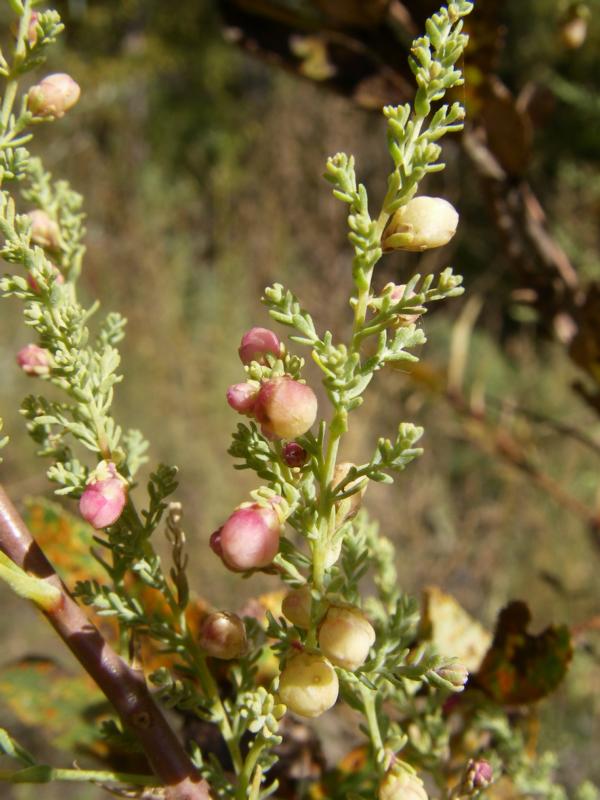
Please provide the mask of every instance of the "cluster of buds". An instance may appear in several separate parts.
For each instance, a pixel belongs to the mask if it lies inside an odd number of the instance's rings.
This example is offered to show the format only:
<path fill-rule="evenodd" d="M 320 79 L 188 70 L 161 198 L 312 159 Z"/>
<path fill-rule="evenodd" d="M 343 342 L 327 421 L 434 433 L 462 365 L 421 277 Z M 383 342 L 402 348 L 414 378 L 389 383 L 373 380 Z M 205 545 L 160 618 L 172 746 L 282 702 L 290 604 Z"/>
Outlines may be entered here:
<path fill-rule="evenodd" d="M 268 508 L 254 503 L 238 507 L 221 527 L 212 534 L 209 545 L 231 571 L 240 572 L 268 567 L 278 553 L 282 522 L 275 502 Z"/>
<path fill-rule="evenodd" d="M 118 472 L 114 463 L 106 461 L 101 461 L 89 478 L 85 489 L 79 501 L 79 510 L 82 517 L 97 530 L 105 528 L 113 524 L 119 519 L 127 501 L 127 482 Z"/>
<path fill-rule="evenodd" d="M 280 677 L 280 697 L 289 709 L 302 716 L 316 717 L 333 706 L 337 698 L 338 684 L 334 666 L 354 671 L 364 664 L 375 641 L 375 631 L 363 613 L 357 608 L 331 605 L 328 609 L 318 629 L 318 641 L 320 654 L 303 653 L 292 657 L 285 666 Z M 311 623 L 311 594 L 308 585 L 288 592 L 282 603 L 282 612 L 287 619 L 299 628 L 308 629 Z"/>
<path fill-rule="evenodd" d="M 28 344 L 19 350 L 16 357 L 17 364 L 27 375 L 34 376 L 44 376 L 49 374 L 51 366 L 51 356 L 48 351 L 34 344 Z"/>
<path fill-rule="evenodd" d="M 457 228 L 459 216 L 453 206 L 444 199 L 425 196 L 419 196 L 411 200 L 392 215 L 382 236 L 382 248 L 385 253 L 398 249 L 417 252 L 442 246 L 448 243 L 453 237 Z"/>
<path fill-rule="evenodd" d="M 27 101 L 28 110 L 36 117 L 45 118 L 60 118 L 77 103 L 80 96 L 80 86 L 66 73 L 56 73 L 48 76 L 29 90 Z"/>
<path fill-rule="evenodd" d="M 235 614 L 223 612 L 213 612 L 205 617 L 201 625 L 199 642 L 202 649 L 211 657 L 226 660 L 236 659 L 244 655 L 247 650 L 247 640 L 245 627 L 243 621 Z"/>
<path fill-rule="evenodd" d="M 260 424 L 263 434 L 272 439 L 293 439 L 307 432 L 315 421 L 317 412 L 317 399 L 311 388 L 304 384 L 287 376 L 282 376 L 268 379 L 261 383 L 251 381 L 235 384 L 227 390 L 227 400 L 230 406 L 239 413 L 252 417 Z M 278 358 L 283 354 L 283 347 L 276 334 L 267 329 L 254 327 L 243 336 L 239 350 L 240 357 L 243 364 L 247 365 L 253 362 L 264 364 L 268 355 Z"/>

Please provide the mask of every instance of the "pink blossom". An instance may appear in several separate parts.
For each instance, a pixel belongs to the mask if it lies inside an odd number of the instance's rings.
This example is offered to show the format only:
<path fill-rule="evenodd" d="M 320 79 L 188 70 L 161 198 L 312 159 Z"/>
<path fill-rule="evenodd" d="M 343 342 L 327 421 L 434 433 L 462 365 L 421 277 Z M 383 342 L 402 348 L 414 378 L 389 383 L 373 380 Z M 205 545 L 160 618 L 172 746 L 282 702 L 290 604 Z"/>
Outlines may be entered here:
<path fill-rule="evenodd" d="M 110 462 L 100 462 L 85 490 L 80 498 L 79 509 L 81 516 L 96 529 L 103 529 L 115 523 L 120 517 L 127 500 L 127 483 L 118 473 L 114 464 Z"/>
<path fill-rule="evenodd" d="M 28 344 L 19 350 L 16 357 L 17 363 L 26 374 L 33 376 L 38 376 L 47 375 L 50 370 L 50 353 L 46 350 L 34 344 Z"/>
<path fill-rule="evenodd" d="M 259 327 L 254 327 L 244 334 L 238 351 L 241 360 L 243 364 L 249 364 L 254 360 L 264 365 L 266 355 L 269 354 L 279 357 L 282 349 L 280 340 L 274 332 L 268 329 Z"/>

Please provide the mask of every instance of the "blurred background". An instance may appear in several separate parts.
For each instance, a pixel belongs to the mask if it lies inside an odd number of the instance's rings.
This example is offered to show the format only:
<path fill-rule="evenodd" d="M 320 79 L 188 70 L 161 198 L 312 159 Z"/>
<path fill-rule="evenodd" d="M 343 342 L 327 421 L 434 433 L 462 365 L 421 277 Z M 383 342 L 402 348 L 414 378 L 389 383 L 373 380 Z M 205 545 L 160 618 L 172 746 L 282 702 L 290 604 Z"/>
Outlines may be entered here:
<path fill-rule="evenodd" d="M 341 150 L 355 154 L 360 178 L 369 188 L 373 209 L 381 199 L 389 166 L 380 105 L 411 99 L 406 50 L 436 3 L 379 0 L 190 0 L 173 6 L 157 0 L 73 0 L 57 3 L 67 28 L 44 71 L 68 71 L 83 88 L 78 108 L 54 125 L 39 127 L 33 147 L 56 177 L 66 177 L 85 198 L 88 252 L 81 284 L 81 295 L 129 317 L 117 406 L 122 425 L 139 427 L 151 441 L 151 461 L 178 464 L 192 566 L 195 591 L 229 608 L 233 589 L 241 601 L 239 579 L 219 567 L 207 548 L 208 536 L 254 486 L 248 474 L 236 472 L 226 451 L 237 419 L 224 400 L 227 385 L 242 379 L 236 346 L 248 326 L 270 324 L 259 300 L 264 286 L 277 279 L 297 293 L 320 325 L 342 338 L 349 325 L 350 249 L 346 240 L 345 210 L 321 178 L 327 156 Z M 600 138 L 600 5 L 524 0 L 485 0 L 468 24 L 473 39 L 463 65 L 468 84 L 459 94 L 470 119 L 466 133 L 443 143 L 447 170 L 428 180 L 421 192 L 445 196 L 461 211 L 460 233 L 442 252 L 385 256 L 377 269 L 376 286 L 451 266 L 465 276 L 466 293 L 425 316 L 426 345 L 418 369 L 378 374 L 364 407 L 356 412 L 343 459 L 364 461 L 379 435 L 390 435 L 400 418 L 425 426 L 424 455 L 390 488 L 370 488 L 365 504 L 397 546 L 402 587 L 417 595 L 427 585 L 441 586 L 491 630 L 500 607 L 516 597 L 528 601 L 536 631 L 553 621 L 576 627 L 579 645 L 568 680 L 541 708 L 541 744 L 558 752 L 561 780 L 572 786 L 586 776 L 600 782 L 597 754 L 600 673 L 598 640 L 589 631 L 598 626 L 600 546 L 600 405 L 597 394 L 600 377 Z M 29 340 L 17 302 L 3 302 L 0 315 L 0 411 L 12 442 L 3 455 L 2 480 L 15 502 L 50 491 L 17 409 L 31 386 L 14 364 L 15 351 Z M 31 653 L 53 653 L 72 667 L 40 620 L 1 588 L 3 661 Z M 242 585 L 246 596 L 271 588 L 270 578 L 254 578 Z M 61 790 L 61 797 L 96 798 L 95 789 Z M 28 800 L 40 789 L 21 787 L 5 796 Z"/>

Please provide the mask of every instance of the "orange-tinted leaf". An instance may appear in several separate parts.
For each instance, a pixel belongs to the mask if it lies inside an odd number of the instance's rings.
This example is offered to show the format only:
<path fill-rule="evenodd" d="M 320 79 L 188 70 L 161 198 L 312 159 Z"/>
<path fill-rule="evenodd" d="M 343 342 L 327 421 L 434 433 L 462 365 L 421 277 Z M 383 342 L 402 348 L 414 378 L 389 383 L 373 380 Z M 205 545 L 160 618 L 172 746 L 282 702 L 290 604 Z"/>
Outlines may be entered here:
<path fill-rule="evenodd" d="M 36 498 L 28 502 L 24 517 L 27 525 L 32 534 L 65 583 L 71 587 L 79 580 L 94 580 L 103 581 L 105 577 L 104 570 L 91 554 L 90 550 L 93 540 L 93 529 L 78 517 L 68 512 L 58 504 L 43 498 Z"/>
<path fill-rule="evenodd" d="M 46 739 L 55 747 L 66 750 L 92 752 L 98 755 L 105 754 L 106 748 L 99 735 L 99 721 L 110 716 L 110 707 L 99 689 L 87 675 L 73 676 L 57 664 L 47 659 L 27 658 L 0 668 L 0 703 L 6 707 L 24 724 L 44 734 Z"/>
<path fill-rule="evenodd" d="M 546 696 L 558 686 L 565 675 L 572 656 L 572 644 L 569 629 L 565 626 L 551 625 L 538 635 L 529 634 L 526 629 L 531 619 L 529 608 L 522 601 L 513 601 L 500 612 L 492 645 L 487 653 L 479 670 L 473 677 L 473 684 L 497 702 L 504 704 L 521 704 L 534 702 Z"/>

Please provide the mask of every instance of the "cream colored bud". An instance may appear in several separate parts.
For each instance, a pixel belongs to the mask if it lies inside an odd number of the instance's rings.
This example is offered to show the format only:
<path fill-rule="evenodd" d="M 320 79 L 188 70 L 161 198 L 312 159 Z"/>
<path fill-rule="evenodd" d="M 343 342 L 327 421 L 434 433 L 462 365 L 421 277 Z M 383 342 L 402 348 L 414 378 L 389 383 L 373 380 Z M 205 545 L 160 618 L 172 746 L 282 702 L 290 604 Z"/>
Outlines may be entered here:
<path fill-rule="evenodd" d="M 421 779 L 415 774 L 404 769 L 399 769 L 390 772 L 385 776 L 380 784 L 378 794 L 378 800 L 429 800 Z"/>
<path fill-rule="evenodd" d="M 375 643 L 376 635 L 374 629 L 363 613 L 358 608 L 347 608 L 336 606 L 331 606 L 328 611 L 319 629 L 319 646 L 323 654 L 335 665 L 353 671 L 357 669 L 366 661 L 371 647 Z"/>
<path fill-rule="evenodd" d="M 70 76 L 64 73 L 56 73 L 48 76 L 31 88 L 28 94 L 27 103 L 29 111 L 37 117 L 60 117 L 77 103 L 80 96 L 80 87 Z"/>
<path fill-rule="evenodd" d="M 312 718 L 319 716 L 333 706 L 337 699 L 339 691 L 339 682 L 335 671 L 329 661 L 321 656 L 301 653 L 292 657 L 288 662 L 280 675 L 279 692 L 280 701 L 287 706 L 289 710 L 301 716 Z"/>
<path fill-rule="evenodd" d="M 344 521 L 354 518 L 360 509 L 362 504 L 362 500 L 367 488 L 367 484 L 365 480 L 362 487 L 349 497 L 336 503 L 336 527 L 339 527 Z M 355 465 L 350 462 L 343 462 L 336 465 L 332 482 L 334 487 L 347 477 L 350 471 Z M 350 482 L 343 490 L 348 491 L 358 486 L 363 479 Z"/>
<path fill-rule="evenodd" d="M 31 222 L 31 239 L 33 243 L 50 250 L 55 250 L 59 248 L 60 244 L 60 232 L 59 227 L 55 221 L 51 219 L 47 213 L 39 208 L 28 213 L 28 216 Z"/>
<path fill-rule="evenodd" d="M 200 646 L 207 654 L 215 658 L 228 660 L 238 658 L 246 652 L 247 646 L 246 630 L 243 622 L 237 615 L 224 612 L 215 612 L 210 614 L 203 620 L 200 632 Z"/>
<path fill-rule="evenodd" d="M 285 617 L 292 623 L 300 628 L 307 629 L 310 627 L 311 613 L 311 605 L 312 603 L 310 590 L 306 585 L 289 592 L 284 598 L 282 604 L 282 611 Z"/>
<path fill-rule="evenodd" d="M 393 214 L 384 232 L 382 239 L 382 246 L 384 251 L 399 249 L 411 251 L 421 251 L 442 246 L 448 243 L 456 232 L 459 217 L 457 212 L 449 202 L 443 199 L 425 196 L 419 196 L 411 200 Z"/>

